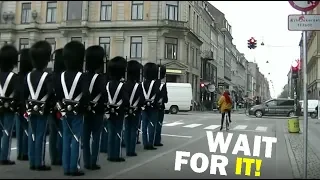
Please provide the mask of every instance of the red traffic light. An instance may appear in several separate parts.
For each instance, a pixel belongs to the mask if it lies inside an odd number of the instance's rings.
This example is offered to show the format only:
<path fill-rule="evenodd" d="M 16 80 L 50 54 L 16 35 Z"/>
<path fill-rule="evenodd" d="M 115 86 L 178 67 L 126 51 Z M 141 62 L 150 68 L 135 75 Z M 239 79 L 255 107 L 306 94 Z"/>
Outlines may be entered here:
<path fill-rule="evenodd" d="M 293 72 L 295 72 L 299 71 L 299 70 L 298 66 L 294 67 L 293 65 L 291 68 Z"/>
<path fill-rule="evenodd" d="M 205 85 L 206 84 L 202 83 L 199 85 L 203 88 Z"/>
<path fill-rule="evenodd" d="M 250 39 L 250 42 L 253 43 L 255 42 L 255 39 L 251 38 L 253 39 Z"/>

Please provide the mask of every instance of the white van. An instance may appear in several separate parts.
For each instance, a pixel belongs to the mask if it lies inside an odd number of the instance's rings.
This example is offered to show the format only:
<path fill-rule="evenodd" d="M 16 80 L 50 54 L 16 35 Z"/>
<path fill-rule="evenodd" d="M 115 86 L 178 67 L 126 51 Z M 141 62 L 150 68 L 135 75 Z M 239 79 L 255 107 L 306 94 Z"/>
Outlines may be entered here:
<path fill-rule="evenodd" d="M 318 100 L 308 100 L 308 113 L 311 113 L 315 111 L 316 106 L 318 106 Z M 304 109 L 303 104 L 303 100 L 300 100 L 299 102 L 301 106 L 301 112 L 302 114 Z"/>
<path fill-rule="evenodd" d="M 165 110 L 165 111 L 169 111 L 172 114 L 176 114 L 180 111 L 184 111 L 186 112 L 191 110 L 192 108 L 192 88 L 190 83 L 166 83 L 168 95 L 168 103 L 165 104 L 166 109 Z"/>

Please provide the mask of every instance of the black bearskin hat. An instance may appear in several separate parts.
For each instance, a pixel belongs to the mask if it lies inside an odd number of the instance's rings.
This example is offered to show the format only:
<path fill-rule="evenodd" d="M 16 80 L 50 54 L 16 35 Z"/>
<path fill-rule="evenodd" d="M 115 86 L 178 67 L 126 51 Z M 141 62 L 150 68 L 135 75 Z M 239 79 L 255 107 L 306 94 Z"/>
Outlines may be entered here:
<path fill-rule="evenodd" d="M 144 78 L 148 80 L 154 80 L 158 79 L 158 67 L 155 63 L 149 62 L 145 64 L 143 68 L 144 74 Z"/>
<path fill-rule="evenodd" d="M 24 74 L 22 75 L 26 75 L 28 72 L 32 71 L 33 67 L 31 62 L 30 53 L 29 54 L 30 49 L 28 48 L 24 48 L 26 49 L 21 49 L 20 52 L 20 58 L 19 73 Z"/>
<path fill-rule="evenodd" d="M 93 45 L 93 46 L 88 47 L 85 53 L 86 65 L 86 70 L 89 72 L 94 72 L 99 69 L 101 69 L 103 73 L 104 67 L 104 60 L 105 52 L 103 48 L 101 46 L 97 45 Z"/>
<path fill-rule="evenodd" d="M 127 67 L 127 79 L 130 80 L 135 81 L 139 81 L 140 79 L 140 71 L 142 67 L 140 63 L 139 62 L 135 60 L 132 60 L 128 62 Z"/>
<path fill-rule="evenodd" d="M 32 64 L 34 68 L 42 70 L 46 68 L 51 58 L 52 48 L 50 44 L 46 41 L 42 40 L 44 41 L 39 41 L 32 45 L 32 46 L 30 49 L 30 55 Z"/>
<path fill-rule="evenodd" d="M 116 57 L 115 57 L 108 62 L 107 73 L 108 71 L 108 78 L 115 80 L 121 80 L 119 79 L 124 78 L 126 70 L 127 64 L 127 62 L 125 58 L 118 56 Z"/>
<path fill-rule="evenodd" d="M 61 48 L 56 50 L 55 50 L 53 54 L 54 56 L 54 72 L 60 73 L 66 70 L 66 69 L 63 58 L 63 49 Z"/>
<path fill-rule="evenodd" d="M 71 41 L 64 46 L 63 51 L 63 57 L 66 68 L 68 70 L 82 71 L 83 70 L 84 58 L 85 53 L 85 49 L 84 45 L 80 42 L 76 41 Z"/>
<path fill-rule="evenodd" d="M 0 67 L 1 71 L 11 71 L 16 65 L 17 67 L 19 53 L 15 47 L 11 45 L 4 45 L 0 50 Z"/>

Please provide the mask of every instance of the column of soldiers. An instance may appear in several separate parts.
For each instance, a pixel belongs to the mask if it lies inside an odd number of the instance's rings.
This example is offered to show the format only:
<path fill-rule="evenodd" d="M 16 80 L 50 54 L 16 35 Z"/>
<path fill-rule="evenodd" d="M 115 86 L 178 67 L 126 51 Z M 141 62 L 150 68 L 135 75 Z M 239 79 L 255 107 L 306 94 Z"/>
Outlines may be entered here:
<path fill-rule="evenodd" d="M 135 148 L 139 141 L 139 134 L 141 130 L 144 149 L 149 150 L 156 150 L 155 146 L 162 146 L 161 139 L 161 132 L 164 113 L 164 104 L 168 101 L 166 86 L 163 81 L 166 73 L 165 67 L 154 63 L 146 63 L 143 67 L 139 62 L 132 60 L 128 62 L 125 58 L 117 56 L 109 61 L 105 70 L 104 66 L 105 52 L 102 47 L 95 45 L 86 49 L 82 43 L 75 41 L 68 42 L 64 47 L 53 52 L 50 45 L 45 41 L 38 41 L 29 49 L 24 49 L 19 52 L 13 45 L 5 45 L 0 50 L 0 128 L 2 132 L 0 136 L 0 165 L 12 165 L 16 163 L 10 159 L 12 133 L 16 123 L 17 151 L 17 160 L 29 161 L 30 170 L 46 171 L 52 168 L 45 164 L 46 141 L 47 129 L 49 129 L 49 149 L 51 165 L 62 165 L 65 176 L 80 176 L 85 174 L 80 168 L 81 153 L 83 153 L 84 167 L 89 170 L 96 170 L 100 169 L 98 162 L 99 153 L 107 153 L 109 162 L 120 162 L 124 161 L 121 145 L 125 144 L 126 150 L 126 156 L 137 156 Z M 54 56 L 54 70 L 51 74 L 44 70 Z M 15 74 L 13 70 L 18 64 L 20 58 L 19 74 Z M 142 71 L 145 79 L 140 83 L 140 75 Z M 83 73 L 84 60 L 86 58 L 85 71 Z"/>

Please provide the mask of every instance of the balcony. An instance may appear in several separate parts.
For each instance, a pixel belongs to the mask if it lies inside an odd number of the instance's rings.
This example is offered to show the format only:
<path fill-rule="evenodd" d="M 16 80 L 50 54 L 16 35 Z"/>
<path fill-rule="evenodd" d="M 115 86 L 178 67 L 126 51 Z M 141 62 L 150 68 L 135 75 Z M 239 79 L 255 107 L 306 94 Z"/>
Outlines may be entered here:
<path fill-rule="evenodd" d="M 63 22 L 59 25 L 59 29 L 67 29 L 82 28 L 87 28 L 87 21 L 77 20 L 68 20 Z"/>
<path fill-rule="evenodd" d="M 179 28 L 183 29 L 188 28 L 187 22 L 180 21 L 166 20 L 160 20 L 160 22 L 159 26 L 161 26 L 173 28 Z"/>
<path fill-rule="evenodd" d="M 209 61 L 214 60 L 213 53 L 214 52 L 206 50 L 204 51 L 203 51 L 201 55 L 205 61 L 206 60 Z"/>

